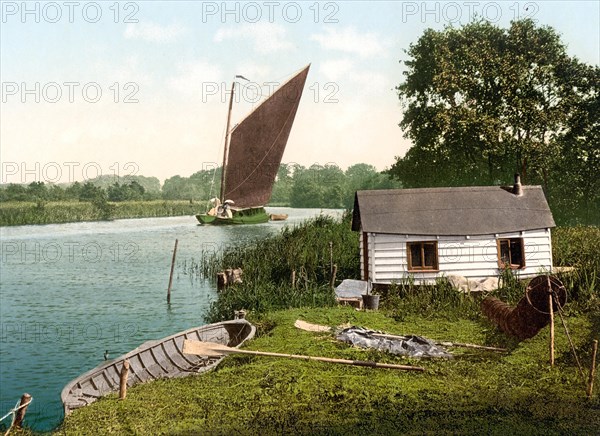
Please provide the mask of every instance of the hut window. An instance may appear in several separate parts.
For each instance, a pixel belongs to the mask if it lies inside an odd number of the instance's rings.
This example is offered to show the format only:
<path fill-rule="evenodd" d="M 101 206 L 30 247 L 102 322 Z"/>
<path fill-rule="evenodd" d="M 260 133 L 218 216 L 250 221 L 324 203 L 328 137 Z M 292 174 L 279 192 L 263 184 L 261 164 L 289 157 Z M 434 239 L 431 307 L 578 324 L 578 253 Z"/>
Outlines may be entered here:
<path fill-rule="evenodd" d="M 501 268 L 505 268 L 509 267 L 513 269 L 525 268 L 524 243 L 523 238 L 509 238 L 505 239 L 497 239 L 499 267 Z"/>
<path fill-rule="evenodd" d="M 438 265 L 437 242 L 409 242 L 407 245 L 408 271 L 438 270 Z"/>

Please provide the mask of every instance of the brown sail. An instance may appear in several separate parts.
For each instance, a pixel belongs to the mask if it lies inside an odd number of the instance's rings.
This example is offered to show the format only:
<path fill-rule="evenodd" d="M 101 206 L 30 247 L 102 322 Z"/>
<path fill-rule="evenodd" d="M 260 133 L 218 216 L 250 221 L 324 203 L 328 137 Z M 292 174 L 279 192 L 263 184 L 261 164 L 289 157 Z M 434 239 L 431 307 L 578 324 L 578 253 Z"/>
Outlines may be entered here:
<path fill-rule="evenodd" d="M 273 186 L 294 120 L 310 65 L 283 85 L 244 119 L 231 133 L 225 176 L 225 192 L 224 199 L 234 200 L 236 207 L 242 208 L 263 206 L 268 202 L 271 196 Z"/>

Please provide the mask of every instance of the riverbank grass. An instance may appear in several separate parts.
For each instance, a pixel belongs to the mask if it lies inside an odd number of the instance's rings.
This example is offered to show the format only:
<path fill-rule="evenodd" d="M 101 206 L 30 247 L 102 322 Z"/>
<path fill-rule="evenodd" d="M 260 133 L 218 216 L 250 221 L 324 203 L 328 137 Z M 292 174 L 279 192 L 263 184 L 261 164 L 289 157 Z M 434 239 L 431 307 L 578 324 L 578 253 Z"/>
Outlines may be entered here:
<path fill-rule="evenodd" d="M 381 312 L 359 312 L 347 307 L 293 309 L 251 316 L 250 320 L 258 326 L 258 337 L 247 344 L 246 349 L 424 366 L 427 370 L 421 373 L 254 356 L 231 355 L 213 372 L 196 377 L 150 383 L 130 388 L 126 401 L 119 401 L 114 394 L 70 415 L 56 434 L 413 434 L 594 434 L 600 426 L 600 399 L 586 400 L 583 380 L 579 377 L 565 334 L 557 328 L 556 341 L 556 365 L 552 370 L 548 363 L 548 327 L 532 339 L 517 343 L 502 335 L 484 319 L 449 319 L 442 316 L 425 318 L 412 314 L 399 321 Z M 454 359 L 405 359 L 380 352 L 357 349 L 335 340 L 331 334 L 300 331 L 293 326 L 296 319 L 333 326 L 345 324 L 358 325 L 397 334 L 419 334 L 434 339 L 507 347 L 509 352 L 501 354 L 478 350 L 451 348 Z M 600 332 L 600 320 L 597 315 L 568 317 L 567 322 L 583 364 L 587 367 L 590 361 L 589 344 Z"/>
<path fill-rule="evenodd" d="M 43 201 L 37 202 L 5 202 L 0 204 L 0 226 L 7 226 L 61 223 L 115 219 L 176 216 L 193 215 L 200 212 L 204 206 L 190 201 L 168 200 L 156 200 L 152 201 L 138 201 L 108 202 L 100 204 L 95 204 L 91 202 L 67 201 L 47 202 Z"/>

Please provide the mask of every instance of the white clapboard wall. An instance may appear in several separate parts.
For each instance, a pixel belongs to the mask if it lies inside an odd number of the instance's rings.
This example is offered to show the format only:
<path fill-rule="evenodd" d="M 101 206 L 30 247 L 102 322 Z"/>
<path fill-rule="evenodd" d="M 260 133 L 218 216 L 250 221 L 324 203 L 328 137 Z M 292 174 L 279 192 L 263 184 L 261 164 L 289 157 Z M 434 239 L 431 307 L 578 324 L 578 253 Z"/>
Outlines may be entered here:
<path fill-rule="evenodd" d="M 471 279 L 484 279 L 488 277 L 497 277 L 500 272 L 498 260 L 497 239 L 506 238 L 523 238 L 525 250 L 525 268 L 517 270 L 520 277 L 528 277 L 552 270 L 551 234 L 550 229 L 539 229 L 519 232 L 486 235 L 462 236 L 434 236 L 367 233 L 368 257 L 368 277 L 365 277 L 364 246 L 364 235 L 360 232 L 361 277 L 374 283 L 385 283 L 398 282 L 411 276 L 417 284 L 432 283 L 437 278 L 456 274 Z M 409 272 L 407 265 L 407 243 L 416 241 L 438 241 L 438 254 L 439 272 Z"/>

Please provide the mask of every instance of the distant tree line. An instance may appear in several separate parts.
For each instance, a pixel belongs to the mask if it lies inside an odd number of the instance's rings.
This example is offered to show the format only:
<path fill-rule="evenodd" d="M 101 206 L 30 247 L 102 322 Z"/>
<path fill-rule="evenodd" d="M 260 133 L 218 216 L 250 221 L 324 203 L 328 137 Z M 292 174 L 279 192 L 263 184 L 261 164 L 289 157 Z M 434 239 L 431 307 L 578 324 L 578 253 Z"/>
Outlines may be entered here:
<path fill-rule="evenodd" d="M 41 203 L 48 201 L 85 201 L 94 203 L 99 208 L 108 210 L 107 202 L 157 200 L 155 199 L 203 201 L 219 195 L 221 168 L 199 171 L 187 178 L 177 175 L 167 179 L 161 189 L 158 179 L 153 177 L 131 176 L 115 180 L 114 177 L 105 176 L 82 183 L 76 182 L 68 186 L 50 185 L 40 182 L 33 182 L 27 185 L 19 184 L 10 184 L 0 188 L 0 201 L 27 201 Z M 400 187 L 400 182 L 391 180 L 388 175 L 378 172 L 374 166 L 362 163 L 350 167 L 345 171 L 334 165 L 313 165 L 308 168 L 297 164 L 281 164 L 274 186 L 270 204 L 303 208 L 353 208 L 354 191 L 364 189 L 382 189 Z"/>
<path fill-rule="evenodd" d="M 114 176 L 112 184 L 106 183 L 106 177 L 89 180 L 83 183 L 75 182 L 67 186 L 57 185 L 36 181 L 27 185 L 11 183 L 0 188 L 0 201 L 27 201 L 34 202 L 57 201 L 109 201 L 113 202 L 137 200 L 152 200 L 161 198 L 159 181 L 155 178 L 148 178 L 141 176 L 131 176 L 139 179 L 122 178 L 115 181 Z M 142 183 L 150 187 L 149 191 Z M 144 182 L 144 178 L 151 182 Z"/>

